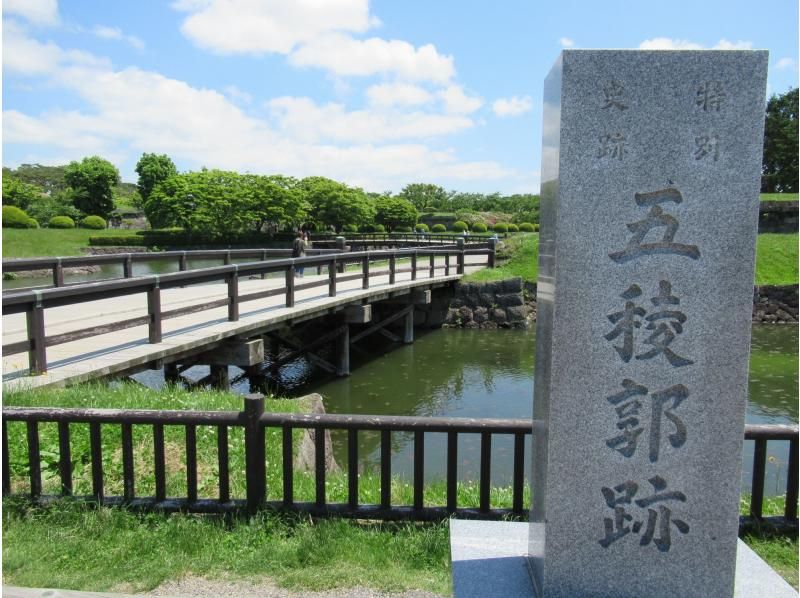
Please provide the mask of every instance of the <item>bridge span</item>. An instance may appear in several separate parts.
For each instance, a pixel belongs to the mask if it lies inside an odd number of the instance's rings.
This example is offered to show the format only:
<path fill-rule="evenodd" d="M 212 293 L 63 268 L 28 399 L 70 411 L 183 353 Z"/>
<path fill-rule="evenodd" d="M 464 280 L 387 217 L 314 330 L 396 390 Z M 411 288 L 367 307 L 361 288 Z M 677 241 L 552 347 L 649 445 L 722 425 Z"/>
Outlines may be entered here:
<path fill-rule="evenodd" d="M 263 338 L 267 335 L 288 345 L 296 356 L 305 354 L 315 364 L 341 376 L 349 373 L 349 345 L 369 334 L 380 333 L 398 342 L 413 342 L 414 304 L 429 302 L 431 289 L 455 283 L 464 273 L 494 264 L 494 248 L 421 248 L 324 254 L 300 258 L 249 262 L 195 270 L 3 294 L 3 385 L 5 390 L 50 386 L 65 386 L 108 376 L 125 376 L 142 370 L 164 368 L 168 379 L 193 364 L 210 365 L 215 383 L 225 386 L 228 366 L 253 367 L 264 359 Z M 279 333 L 301 322 L 328 316 L 331 329 L 303 346 L 294 345 L 291 337 Z M 390 300 L 394 313 L 380 321 L 372 322 L 372 303 Z M 336 343 L 335 362 L 317 356 L 315 350 L 325 343 Z M 401 333 L 391 332 L 387 327 L 403 322 Z M 350 336 L 350 326 L 358 324 L 357 334 Z M 300 269 L 305 269 L 306 275 L 298 278 Z"/>

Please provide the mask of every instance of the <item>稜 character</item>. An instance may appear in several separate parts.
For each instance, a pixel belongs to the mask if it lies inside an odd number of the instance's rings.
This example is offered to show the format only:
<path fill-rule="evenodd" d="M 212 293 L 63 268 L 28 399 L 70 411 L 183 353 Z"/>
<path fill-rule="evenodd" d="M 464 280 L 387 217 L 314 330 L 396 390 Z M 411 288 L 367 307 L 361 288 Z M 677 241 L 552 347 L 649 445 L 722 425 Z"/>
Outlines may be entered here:
<path fill-rule="evenodd" d="M 671 547 L 671 525 L 684 535 L 690 531 L 690 526 L 683 520 L 673 517 L 672 510 L 664 504 L 673 501 L 685 503 L 687 499 L 684 493 L 677 491 L 667 491 L 667 482 L 658 474 L 648 480 L 654 490 L 654 494 L 646 498 L 634 500 L 639 488 L 635 482 L 629 480 L 612 488 L 603 487 L 601 491 L 608 507 L 614 510 L 614 516 L 604 518 L 604 537 L 597 542 L 606 549 L 615 542 L 631 533 L 638 534 L 644 529 L 639 541 L 640 546 L 647 546 L 652 542 L 660 552 L 668 552 Z M 637 520 L 628 510 L 634 505 L 641 508 L 647 508 L 647 521 Z M 658 506 L 657 510 L 649 507 Z"/>
<path fill-rule="evenodd" d="M 685 244 L 675 242 L 674 238 L 679 226 L 678 219 L 665 212 L 661 205 L 669 202 L 680 204 L 683 200 L 681 193 L 675 188 L 671 187 L 652 192 L 634 194 L 636 204 L 643 207 L 651 207 L 645 219 L 625 225 L 633 233 L 625 249 L 608 254 L 610 258 L 617 263 L 624 263 L 640 257 L 658 254 L 670 254 L 684 256 L 695 260 L 700 258 L 700 252 L 696 245 Z M 649 232 L 663 228 L 661 239 L 646 243 Z"/>
<path fill-rule="evenodd" d="M 636 304 L 634 300 L 641 296 L 642 292 L 641 288 L 635 284 L 630 285 L 628 289 L 620 295 L 626 301 L 622 310 L 611 313 L 607 317 L 614 326 L 613 330 L 604 335 L 605 340 L 612 341 L 622 336 L 622 345 L 612 345 L 623 361 L 628 363 L 634 355 L 634 342 L 637 330 L 644 326 L 644 330 L 651 331 L 646 339 L 641 341 L 652 348 L 635 356 L 637 360 L 648 360 L 662 354 L 674 368 L 694 364 L 693 360 L 678 355 L 670 346 L 678 334 L 682 333 L 684 324 L 687 319 L 686 315 L 676 308 L 680 302 L 679 298 L 673 295 L 671 283 L 665 280 L 660 280 L 658 295 L 650 299 L 656 309 L 649 314 L 644 308 Z"/>
<path fill-rule="evenodd" d="M 608 447 L 617 451 L 626 458 L 632 457 L 636 451 L 640 435 L 647 429 L 649 437 L 648 456 L 651 463 L 658 462 L 662 441 L 662 418 L 672 423 L 674 430 L 666 437 L 673 448 L 679 448 L 685 444 L 687 437 L 687 428 L 681 419 L 674 412 L 689 395 L 688 388 L 680 383 L 663 390 L 651 393 L 650 398 L 651 407 L 647 428 L 642 422 L 643 397 L 647 397 L 649 392 L 648 388 L 629 379 L 625 379 L 622 383 L 623 391 L 607 397 L 607 401 L 616 407 L 615 411 L 619 420 L 616 425 L 621 434 L 606 441 Z"/>
<path fill-rule="evenodd" d="M 699 84 L 695 97 L 695 105 L 700 108 L 705 112 L 719 112 L 727 96 L 723 82 L 719 81 L 706 81 Z"/>

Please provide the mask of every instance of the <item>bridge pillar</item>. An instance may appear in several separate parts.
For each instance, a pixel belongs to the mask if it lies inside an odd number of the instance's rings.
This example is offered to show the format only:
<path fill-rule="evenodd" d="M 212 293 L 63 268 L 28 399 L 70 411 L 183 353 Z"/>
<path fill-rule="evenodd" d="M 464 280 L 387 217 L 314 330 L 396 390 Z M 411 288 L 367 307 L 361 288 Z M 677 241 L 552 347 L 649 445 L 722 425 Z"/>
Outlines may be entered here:
<path fill-rule="evenodd" d="M 345 324 L 342 333 L 336 338 L 336 375 L 342 377 L 350 375 L 350 342 L 349 325 Z"/>
<path fill-rule="evenodd" d="M 414 309 L 410 308 L 404 318 L 404 327 L 403 344 L 412 344 L 414 341 Z"/>
<path fill-rule="evenodd" d="M 212 387 L 221 390 L 230 390 L 230 382 L 228 370 L 228 365 L 210 365 L 210 383 Z"/>
<path fill-rule="evenodd" d="M 164 377 L 166 382 L 172 384 L 177 384 L 180 379 L 178 364 L 173 362 L 164 365 Z"/>

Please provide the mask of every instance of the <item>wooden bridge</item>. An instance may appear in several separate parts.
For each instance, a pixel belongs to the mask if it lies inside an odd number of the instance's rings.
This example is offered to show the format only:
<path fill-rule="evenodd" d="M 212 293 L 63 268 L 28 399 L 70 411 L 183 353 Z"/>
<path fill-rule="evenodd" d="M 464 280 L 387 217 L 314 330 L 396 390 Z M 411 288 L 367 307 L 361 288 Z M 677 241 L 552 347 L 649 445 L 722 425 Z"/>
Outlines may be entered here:
<path fill-rule="evenodd" d="M 430 289 L 455 283 L 466 272 L 494 264 L 494 244 L 475 248 L 462 242 L 455 246 L 434 246 L 376 251 L 323 253 L 306 257 L 233 263 L 229 250 L 223 266 L 185 271 L 193 252 L 176 252 L 183 271 L 168 274 L 132 277 L 132 256 L 102 256 L 108 259 L 123 260 L 125 278 L 85 284 L 63 285 L 63 268 L 76 258 L 52 259 L 54 287 L 3 293 L 3 385 L 6 390 L 54 385 L 69 385 L 111 375 L 126 375 L 145 369 L 165 368 L 166 378 L 176 377 L 181 370 L 196 364 L 210 365 L 213 382 L 225 386 L 228 366 L 252 367 L 264 360 L 263 336 L 267 335 L 291 348 L 295 357 L 304 354 L 318 366 L 342 376 L 349 373 L 349 346 L 366 335 L 380 333 L 398 342 L 413 342 L 414 304 L 430 302 Z M 329 331 L 304 345 L 282 332 L 298 323 L 325 316 L 335 318 Z M 389 300 L 395 308 L 390 316 L 373 323 L 371 304 Z M 337 345 L 335 363 L 320 357 L 314 351 L 327 342 Z M 403 321 L 402 334 L 391 333 L 386 327 Z M 350 324 L 362 325 L 355 336 L 350 336 Z M 141 253 L 136 259 L 153 259 Z M 303 268 L 307 275 L 297 277 Z"/>

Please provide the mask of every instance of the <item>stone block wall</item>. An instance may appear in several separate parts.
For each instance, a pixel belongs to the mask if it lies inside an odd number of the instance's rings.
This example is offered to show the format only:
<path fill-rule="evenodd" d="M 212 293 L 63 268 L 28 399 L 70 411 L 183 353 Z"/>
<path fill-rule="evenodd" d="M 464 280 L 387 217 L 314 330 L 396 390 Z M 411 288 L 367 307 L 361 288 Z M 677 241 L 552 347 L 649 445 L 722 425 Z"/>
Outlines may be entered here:
<path fill-rule="evenodd" d="M 798 288 L 795 284 L 785 286 L 763 286 L 754 288 L 753 323 L 798 323 Z"/>
<path fill-rule="evenodd" d="M 444 326 L 457 328 L 480 329 L 513 328 L 528 328 L 535 319 L 535 294 L 531 296 L 524 286 L 520 277 L 501 281 L 459 283 L 455 290 L 455 295 L 451 301 L 445 317 Z"/>

